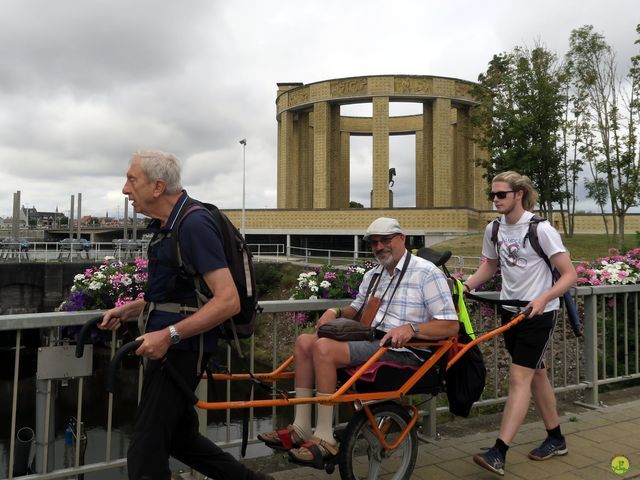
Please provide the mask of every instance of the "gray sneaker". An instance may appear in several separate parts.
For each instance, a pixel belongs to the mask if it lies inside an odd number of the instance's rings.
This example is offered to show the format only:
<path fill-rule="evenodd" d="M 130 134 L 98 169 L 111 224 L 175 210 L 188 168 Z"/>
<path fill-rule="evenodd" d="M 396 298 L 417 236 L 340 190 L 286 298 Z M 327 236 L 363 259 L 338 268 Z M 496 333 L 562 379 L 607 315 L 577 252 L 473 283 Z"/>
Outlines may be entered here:
<path fill-rule="evenodd" d="M 505 459 L 500 452 L 498 448 L 494 447 L 491 447 L 484 452 L 474 455 L 473 459 L 475 463 L 492 472 L 502 476 L 505 474 L 504 468 L 505 464 Z"/>
<path fill-rule="evenodd" d="M 532 450 L 528 455 L 530 459 L 540 461 L 548 459 L 554 456 L 560 456 L 568 454 L 568 449 L 564 437 L 559 440 L 548 436 L 542 443 L 540 446 Z"/>

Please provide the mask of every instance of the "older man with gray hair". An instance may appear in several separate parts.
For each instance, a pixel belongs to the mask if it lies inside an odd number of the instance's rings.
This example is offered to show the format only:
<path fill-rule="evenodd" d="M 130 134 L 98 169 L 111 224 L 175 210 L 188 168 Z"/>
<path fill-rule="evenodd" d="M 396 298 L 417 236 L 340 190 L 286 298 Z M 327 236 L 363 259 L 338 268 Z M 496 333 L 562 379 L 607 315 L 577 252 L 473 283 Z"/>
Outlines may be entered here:
<path fill-rule="evenodd" d="M 294 352 L 295 370 L 295 388 L 297 397 L 312 397 L 314 384 L 319 396 L 329 396 L 336 391 L 337 369 L 363 364 L 384 344 L 389 342 L 392 347 L 380 360 L 419 366 L 431 352 L 404 348 L 405 344 L 415 337 L 423 340 L 440 339 L 456 335 L 458 331 L 458 319 L 445 276 L 434 264 L 424 259 L 410 254 L 405 246 L 406 237 L 396 219 L 381 217 L 371 223 L 364 236 L 379 265 L 365 274 L 357 296 L 348 308 L 329 308 L 318 320 L 317 327 L 339 317 L 353 319 L 369 316 L 373 319 L 371 325 L 377 329 L 377 340 L 342 342 L 327 338 L 319 338 L 317 334 L 302 334 L 297 338 Z M 290 457 L 297 462 L 314 466 L 338 453 L 337 443 L 333 435 L 333 405 L 317 404 L 317 427 L 312 433 L 310 404 L 296 404 L 294 422 L 285 429 L 259 434 L 258 438 L 272 448 L 289 450 Z"/>
<path fill-rule="evenodd" d="M 273 477 L 252 471 L 200 433 L 196 412 L 187 398 L 165 371 L 164 365 L 169 364 L 193 390 L 197 386 L 207 359 L 215 352 L 217 339 L 214 328 L 234 315 L 240 310 L 238 293 L 227 264 L 219 227 L 205 208 L 189 208 L 200 204 L 188 196 L 181 186 L 179 162 L 173 154 L 157 151 L 141 151 L 132 156 L 123 189 L 136 211 L 152 218 L 149 228 L 154 234 L 148 249 L 149 267 L 148 282 L 144 297 L 107 311 L 99 328 L 116 330 L 124 320 L 141 316 L 144 326 L 138 339 L 143 341 L 135 353 L 146 359 L 141 399 L 137 409 L 133 432 L 127 456 L 128 478 L 138 480 L 170 480 L 169 456 L 173 457 L 211 478 L 235 480 L 265 480 Z M 196 280 L 205 283 L 212 297 L 203 306 L 193 285 Z M 179 253 L 196 272 L 188 276 L 178 265 L 175 242 L 171 236 L 178 236 Z"/>

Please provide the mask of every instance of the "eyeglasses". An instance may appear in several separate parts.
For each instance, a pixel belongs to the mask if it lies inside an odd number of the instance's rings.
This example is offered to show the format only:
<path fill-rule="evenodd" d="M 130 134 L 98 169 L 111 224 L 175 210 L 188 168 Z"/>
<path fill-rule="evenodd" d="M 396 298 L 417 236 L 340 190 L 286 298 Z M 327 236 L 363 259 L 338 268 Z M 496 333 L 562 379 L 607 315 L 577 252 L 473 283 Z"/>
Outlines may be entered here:
<path fill-rule="evenodd" d="M 367 240 L 367 244 L 370 246 L 374 246 L 378 244 L 387 245 L 389 245 L 393 239 L 398 235 L 396 234 L 393 235 L 383 236 L 378 239 L 373 239 Z"/>
<path fill-rule="evenodd" d="M 495 192 L 491 191 L 488 195 L 490 200 L 493 201 L 496 196 L 499 199 L 505 199 L 508 193 L 512 193 L 516 192 L 512 190 L 510 191 L 499 191 Z"/>

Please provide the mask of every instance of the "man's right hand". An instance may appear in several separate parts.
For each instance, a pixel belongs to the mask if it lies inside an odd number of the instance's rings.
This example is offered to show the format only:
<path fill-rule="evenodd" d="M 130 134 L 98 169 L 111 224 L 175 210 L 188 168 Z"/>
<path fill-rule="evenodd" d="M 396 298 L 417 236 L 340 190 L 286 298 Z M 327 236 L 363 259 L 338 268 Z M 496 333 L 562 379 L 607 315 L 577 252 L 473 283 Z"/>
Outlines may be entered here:
<path fill-rule="evenodd" d="M 110 309 L 104 314 L 102 322 L 97 325 L 99 329 L 106 330 L 117 330 L 124 321 L 133 316 L 139 315 L 146 303 L 143 299 L 137 299 L 121 306 Z"/>

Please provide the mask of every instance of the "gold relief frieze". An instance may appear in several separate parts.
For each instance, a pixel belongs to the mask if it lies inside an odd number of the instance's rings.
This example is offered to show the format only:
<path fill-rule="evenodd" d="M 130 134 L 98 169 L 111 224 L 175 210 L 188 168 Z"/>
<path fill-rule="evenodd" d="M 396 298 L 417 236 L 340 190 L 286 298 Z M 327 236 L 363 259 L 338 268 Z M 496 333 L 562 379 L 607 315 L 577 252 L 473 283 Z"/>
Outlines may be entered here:
<path fill-rule="evenodd" d="M 401 77 L 395 77 L 395 94 L 420 94 L 429 95 L 433 93 L 433 82 L 431 78 Z"/>
<path fill-rule="evenodd" d="M 288 103 L 289 107 L 309 102 L 309 90 L 308 86 L 303 88 L 299 88 L 292 91 L 288 93 L 289 101 Z"/>
<path fill-rule="evenodd" d="M 367 78 L 354 78 L 350 79 L 331 81 L 331 96 L 335 98 L 338 97 L 346 97 L 360 95 L 367 95 Z"/>

